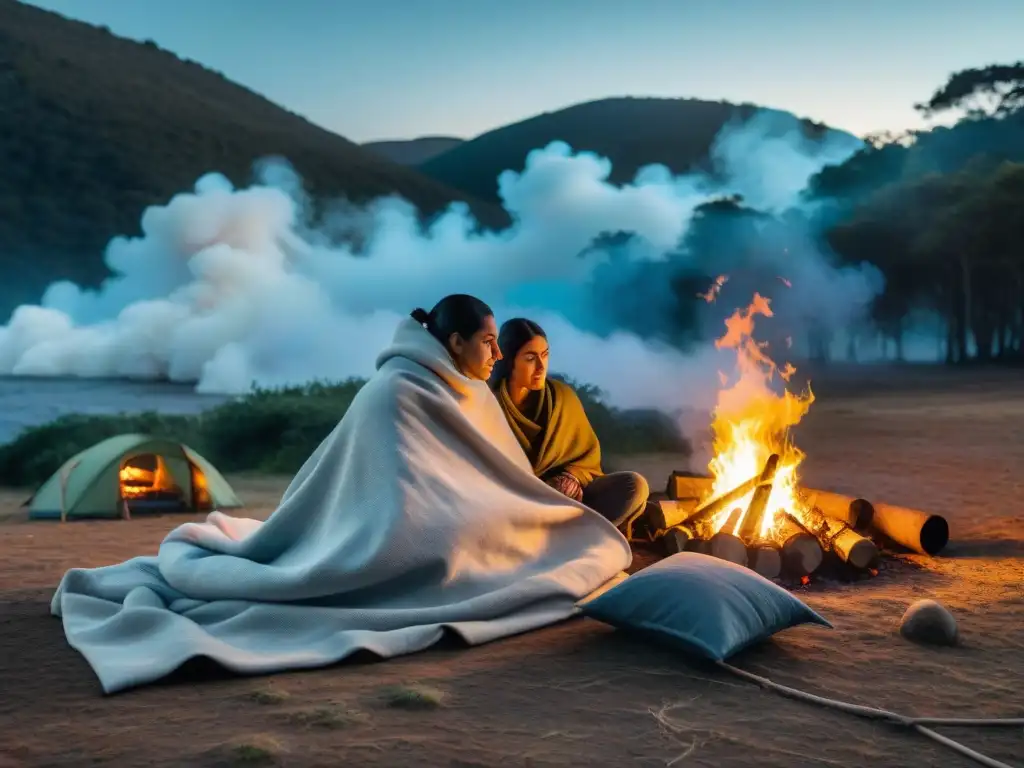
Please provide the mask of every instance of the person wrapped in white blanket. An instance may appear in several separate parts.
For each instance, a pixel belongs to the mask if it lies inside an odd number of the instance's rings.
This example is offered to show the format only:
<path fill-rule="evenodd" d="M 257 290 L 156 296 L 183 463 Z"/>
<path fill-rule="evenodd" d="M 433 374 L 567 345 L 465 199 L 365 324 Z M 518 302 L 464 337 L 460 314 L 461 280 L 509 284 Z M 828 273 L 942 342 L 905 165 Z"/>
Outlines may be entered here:
<path fill-rule="evenodd" d="M 52 614 L 62 617 L 67 640 L 87 659 L 107 693 L 146 683 L 167 675 L 191 657 L 207 657 L 241 674 L 330 665 L 362 649 L 387 658 L 424 649 L 452 630 L 470 644 L 478 644 L 562 620 L 576 613 L 577 602 L 610 584 L 632 560 L 628 543 L 609 521 L 538 479 L 486 382 L 500 353 L 493 313 L 480 299 L 452 294 L 428 312 L 418 309 L 398 326 L 392 345 L 379 355 L 376 372 L 358 394 L 342 420 L 305 463 L 266 522 L 211 513 L 204 523 L 185 523 L 169 533 L 154 556 L 138 557 L 115 566 L 67 571 L 51 603 Z"/>

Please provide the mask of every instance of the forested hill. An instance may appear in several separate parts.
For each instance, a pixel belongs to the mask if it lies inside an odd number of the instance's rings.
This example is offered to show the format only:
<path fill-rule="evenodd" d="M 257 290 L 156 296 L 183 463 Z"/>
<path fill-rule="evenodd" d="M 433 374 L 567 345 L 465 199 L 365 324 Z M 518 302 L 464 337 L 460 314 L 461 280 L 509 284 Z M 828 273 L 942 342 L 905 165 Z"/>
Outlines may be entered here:
<path fill-rule="evenodd" d="M 661 164 L 678 174 L 708 167 L 710 150 L 719 131 L 730 120 L 744 121 L 767 108 L 754 105 L 692 99 L 638 98 L 624 97 L 598 100 L 539 115 L 480 135 L 422 163 L 419 167 L 423 172 L 441 182 L 487 201 L 497 202 L 497 176 L 505 169 L 521 169 L 529 152 L 555 141 L 564 141 L 577 151 L 593 151 L 612 162 L 611 180 L 617 184 L 632 181 L 638 169 L 649 164 Z M 823 138 L 836 130 L 803 119 L 800 123 L 809 138 Z M 769 110 L 796 121 L 795 116 L 779 110 Z"/>
<path fill-rule="evenodd" d="M 142 209 L 191 188 L 199 177 L 210 171 L 220 171 L 237 183 L 248 182 L 254 161 L 267 156 L 284 156 L 296 167 L 314 194 L 360 201 L 392 193 L 401 194 L 428 214 L 467 196 L 317 126 L 195 62 L 183 60 L 150 42 L 140 43 L 114 36 L 110 31 L 11 0 L 0 0 L 0 268 L 0 324 L 16 303 L 38 300 L 40 291 L 54 279 L 63 278 L 94 286 L 108 274 L 102 260 L 103 249 L 113 235 L 138 233 Z M 483 220 L 502 224 L 502 213 L 494 207 L 472 203 Z"/>

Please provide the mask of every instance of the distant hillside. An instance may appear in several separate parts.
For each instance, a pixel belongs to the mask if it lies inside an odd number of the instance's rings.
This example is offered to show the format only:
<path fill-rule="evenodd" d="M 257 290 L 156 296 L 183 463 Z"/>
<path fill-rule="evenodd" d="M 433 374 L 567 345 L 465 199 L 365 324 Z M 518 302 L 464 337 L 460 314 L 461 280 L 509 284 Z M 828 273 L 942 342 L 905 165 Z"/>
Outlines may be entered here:
<path fill-rule="evenodd" d="M 664 164 L 677 174 L 706 166 L 714 136 L 730 118 L 747 119 L 761 108 L 756 105 L 683 99 L 630 98 L 624 97 L 588 102 L 538 116 L 485 133 L 421 164 L 418 168 L 435 179 L 486 201 L 497 202 L 497 176 L 505 169 L 522 169 L 528 152 L 556 140 L 566 141 L 574 150 L 594 151 L 610 159 L 613 165 L 611 180 L 616 183 L 630 182 L 639 168 L 652 163 Z M 820 136 L 833 128 L 803 120 L 809 136 Z"/>
<path fill-rule="evenodd" d="M 316 196 L 346 195 L 355 202 L 397 192 L 430 214 L 464 195 L 318 127 L 196 63 L 183 60 L 149 42 L 143 44 L 116 37 L 108 31 L 10 0 L 0 0 L 0 275 L 0 324 L 15 303 L 38 300 L 41 289 L 57 277 L 95 286 L 107 275 L 101 253 L 112 235 L 138 233 L 141 210 L 190 188 L 203 173 L 220 170 L 237 184 L 249 181 L 253 161 L 268 155 L 284 156 L 294 164 Z M 472 203 L 483 220 L 500 223 L 505 219 L 497 209 Z"/>
<path fill-rule="evenodd" d="M 403 165 L 418 165 L 454 148 L 465 141 L 455 137 L 433 136 L 426 136 L 410 140 L 388 140 L 367 142 L 361 145 L 364 148 L 370 150 L 395 163 Z"/>

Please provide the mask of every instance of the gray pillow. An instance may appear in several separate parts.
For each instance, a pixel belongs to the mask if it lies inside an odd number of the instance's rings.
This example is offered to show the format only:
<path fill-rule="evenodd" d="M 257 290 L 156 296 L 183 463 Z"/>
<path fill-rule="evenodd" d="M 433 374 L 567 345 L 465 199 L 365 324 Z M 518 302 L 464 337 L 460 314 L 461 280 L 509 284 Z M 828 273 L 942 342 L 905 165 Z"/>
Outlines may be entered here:
<path fill-rule="evenodd" d="M 745 567 L 703 554 L 683 551 L 634 574 L 581 608 L 582 614 L 620 628 L 650 635 L 695 654 L 713 660 L 724 660 L 744 648 L 767 638 L 782 630 L 805 623 L 813 623 L 831 628 L 831 624 L 790 592 Z"/>

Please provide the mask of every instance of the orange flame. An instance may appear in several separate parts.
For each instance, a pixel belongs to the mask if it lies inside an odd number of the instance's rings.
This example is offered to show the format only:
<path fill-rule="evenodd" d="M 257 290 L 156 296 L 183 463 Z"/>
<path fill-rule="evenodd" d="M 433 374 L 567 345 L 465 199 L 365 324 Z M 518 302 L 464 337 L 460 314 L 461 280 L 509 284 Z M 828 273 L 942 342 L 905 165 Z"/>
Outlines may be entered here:
<path fill-rule="evenodd" d="M 128 499 L 141 497 L 152 491 L 156 479 L 155 473 L 140 467 L 125 465 L 120 469 L 119 476 L 122 497 Z"/>
<path fill-rule="evenodd" d="M 707 291 L 702 293 L 698 293 L 697 296 L 709 303 L 713 303 L 721 291 L 722 288 L 729 278 L 725 275 L 719 275 L 713 282 Z"/>
<path fill-rule="evenodd" d="M 771 453 L 780 454 L 779 466 L 759 531 L 760 538 L 773 539 L 784 510 L 801 517 L 807 512 L 797 492 L 797 468 L 805 456 L 790 439 L 790 429 L 800 421 L 814 400 L 812 391 L 797 396 L 784 388 L 779 394 L 771 385 L 776 371 L 784 382 L 788 382 L 796 370 L 790 363 L 779 368 L 766 352 L 766 344 L 754 340 L 755 317 L 773 317 L 769 300 L 756 292 L 751 303 L 746 309 L 736 311 L 725 321 L 726 333 L 716 341 L 716 348 L 736 350 L 736 374 L 734 382 L 720 390 L 713 416 L 714 456 L 708 466 L 714 480 L 712 495 L 717 496 L 727 492 L 760 473 Z M 719 530 L 726 524 L 731 512 L 732 508 L 722 512 L 711 524 L 712 530 Z M 738 501 L 734 506 L 746 510 L 753 495 L 752 491 L 747 497 Z M 742 517 L 731 532 L 735 533 L 742 525 Z"/>
<path fill-rule="evenodd" d="M 121 484 L 134 485 L 142 485 L 151 486 L 154 481 L 154 472 L 136 466 L 126 465 L 120 471 L 119 475 Z"/>

